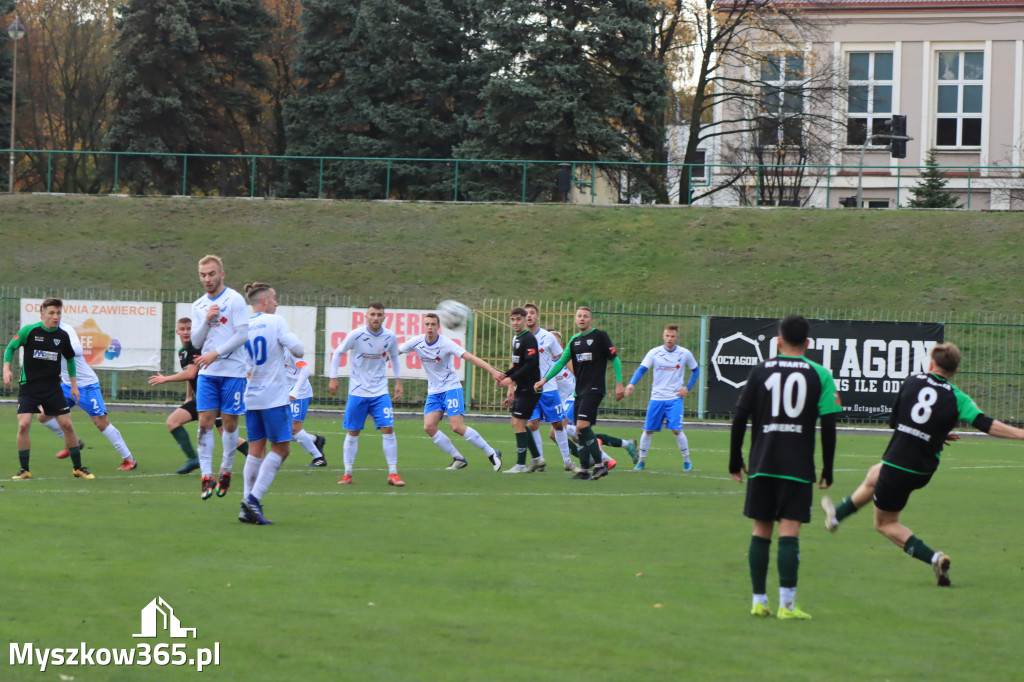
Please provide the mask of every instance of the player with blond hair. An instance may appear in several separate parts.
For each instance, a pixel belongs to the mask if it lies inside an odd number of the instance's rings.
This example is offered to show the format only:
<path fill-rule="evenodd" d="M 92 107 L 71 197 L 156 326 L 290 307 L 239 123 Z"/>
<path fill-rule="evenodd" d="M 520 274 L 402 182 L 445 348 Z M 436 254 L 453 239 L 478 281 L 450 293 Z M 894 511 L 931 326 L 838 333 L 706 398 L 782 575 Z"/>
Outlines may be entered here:
<path fill-rule="evenodd" d="M 247 355 L 242 349 L 248 338 L 248 312 L 246 302 L 238 292 L 224 285 L 225 272 L 222 260 L 213 254 L 201 258 L 198 265 L 199 278 L 206 293 L 192 304 L 192 343 L 203 352 L 194 360 L 199 370 L 197 382 L 197 410 L 199 414 L 198 451 L 202 479 L 201 499 L 208 500 L 216 490 L 218 498 L 226 495 L 230 487 L 232 468 L 238 440 L 238 417 L 245 412 L 244 396 L 246 389 Z M 213 435 L 218 409 L 223 422 L 222 444 L 223 454 L 218 476 L 214 477 L 212 467 L 214 446 Z"/>

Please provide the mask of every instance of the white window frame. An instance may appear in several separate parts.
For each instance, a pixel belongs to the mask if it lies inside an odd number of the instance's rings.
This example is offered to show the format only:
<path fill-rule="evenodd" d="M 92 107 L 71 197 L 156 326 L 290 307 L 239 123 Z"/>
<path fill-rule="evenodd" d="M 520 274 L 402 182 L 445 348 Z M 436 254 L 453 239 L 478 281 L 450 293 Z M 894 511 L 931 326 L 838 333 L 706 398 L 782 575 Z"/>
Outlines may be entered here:
<path fill-rule="evenodd" d="M 989 127 L 992 65 L 991 41 L 979 42 L 933 42 L 928 45 L 928 63 L 929 99 L 925 111 L 929 112 L 929 129 L 926 144 L 922 144 L 922 154 L 930 148 L 945 152 L 969 152 L 980 153 L 982 165 L 987 164 L 987 140 Z M 940 52 L 955 52 L 960 53 L 958 78 L 951 80 L 939 80 L 939 56 Z M 938 112 L 938 89 L 940 85 L 958 85 L 958 111 L 954 113 Z M 981 80 L 965 80 L 959 77 L 964 71 L 964 52 L 981 52 L 983 57 L 983 72 Z M 963 85 L 980 85 L 982 89 L 982 112 L 963 112 Z M 939 118 L 957 120 L 957 143 L 953 145 L 939 145 L 937 141 Z M 963 119 L 980 119 L 980 140 L 978 145 L 963 145 Z"/>
<path fill-rule="evenodd" d="M 763 63 L 759 59 L 755 64 L 748 68 L 748 76 L 752 81 L 778 88 L 780 100 L 778 104 L 780 113 L 784 110 L 784 100 L 781 99 L 788 84 L 799 84 L 802 91 L 805 82 L 809 51 L 806 45 L 781 47 L 765 44 L 757 49 L 757 53 L 766 57 L 773 54 L 780 56 L 779 81 L 763 81 L 761 71 Z M 786 80 L 786 59 L 787 55 L 799 55 L 803 61 L 802 71 L 799 80 Z M 785 142 L 784 118 L 776 117 L 779 122 L 775 145 L 782 147 L 789 147 L 794 146 Z M 805 113 L 805 99 L 801 93 L 800 102 L 800 121 L 801 144 L 805 135 L 803 117 Z M 760 146 L 761 134 L 761 129 L 754 130 L 755 142 Z"/>
<path fill-rule="evenodd" d="M 867 118 L 866 137 L 869 148 L 887 147 L 888 143 L 877 145 L 870 143 L 874 121 L 890 119 L 898 110 L 898 93 L 899 53 L 894 44 L 870 44 L 864 45 L 844 44 L 843 49 L 843 72 L 847 82 L 847 86 L 860 85 L 868 88 L 868 112 L 849 112 L 849 89 L 843 100 L 843 107 L 846 113 L 847 124 L 851 118 Z M 852 54 L 870 54 L 871 71 L 867 80 L 853 80 L 849 78 L 850 58 Z M 875 54 L 886 53 L 892 55 L 892 73 L 890 80 L 879 80 L 874 77 Z M 874 88 L 878 85 L 888 85 L 891 90 L 890 98 L 891 102 L 890 112 L 874 112 Z M 848 142 L 848 132 L 844 137 L 843 146 L 849 148 L 859 148 L 859 146 Z"/>

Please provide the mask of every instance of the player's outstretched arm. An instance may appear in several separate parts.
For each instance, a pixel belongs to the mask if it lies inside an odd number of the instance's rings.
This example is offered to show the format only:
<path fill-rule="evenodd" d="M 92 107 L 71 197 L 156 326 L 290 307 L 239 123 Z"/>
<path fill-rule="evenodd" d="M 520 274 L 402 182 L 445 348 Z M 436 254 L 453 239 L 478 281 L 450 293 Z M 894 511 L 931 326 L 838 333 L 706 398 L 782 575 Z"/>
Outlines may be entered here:
<path fill-rule="evenodd" d="M 990 419 L 981 414 L 973 423 L 974 426 L 994 437 L 1005 439 L 1011 439 L 1024 440 L 1024 430 L 1007 424 L 998 420 L 992 419 L 989 425 L 985 420 Z M 987 424 L 988 428 L 981 428 Z M 978 424 L 981 419 L 981 425 Z"/>
<path fill-rule="evenodd" d="M 198 367 L 192 363 L 185 369 L 175 374 L 168 376 L 158 373 L 148 378 L 148 385 L 158 385 L 175 382 L 190 381 L 198 375 Z"/>
<path fill-rule="evenodd" d="M 482 359 L 467 351 L 463 353 L 462 358 L 479 368 L 490 373 L 493 378 L 497 381 L 501 381 L 505 378 L 504 374 Z"/>

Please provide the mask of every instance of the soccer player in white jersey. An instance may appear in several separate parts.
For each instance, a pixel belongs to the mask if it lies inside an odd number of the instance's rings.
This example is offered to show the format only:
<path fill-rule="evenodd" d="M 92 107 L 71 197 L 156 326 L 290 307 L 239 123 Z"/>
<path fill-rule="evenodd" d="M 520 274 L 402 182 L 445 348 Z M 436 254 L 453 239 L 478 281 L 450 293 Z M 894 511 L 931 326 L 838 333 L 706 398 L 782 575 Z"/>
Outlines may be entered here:
<path fill-rule="evenodd" d="M 312 368 L 306 361 L 285 352 L 285 373 L 291 385 L 289 394 L 292 423 L 292 440 L 298 443 L 313 458 L 307 467 L 326 467 L 327 463 L 323 453 L 326 438 L 322 436 L 308 433 L 304 428 L 304 423 L 313 391 L 309 378 L 311 374 Z"/>
<path fill-rule="evenodd" d="M 358 449 L 358 438 L 368 415 L 372 417 L 375 425 L 382 433 L 383 449 L 389 472 L 387 484 L 400 487 L 405 485 L 397 471 L 397 442 L 394 432 L 393 408 L 388 389 L 386 366 L 389 360 L 395 377 L 395 400 L 400 400 L 403 393 L 396 335 L 384 327 L 385 311 L 383 303 L 370 303 L 366 313 L 366 324 L 351 331 L 333 352 L 329 372 L 329 392 L 333 397 L 339 390 L 337 374 L 342 355 L 351 350 L 352 373 L 349 380 L 348 397 L 342 426 L 347 432 L 343 448 L 345 472 L 337 484 L 352 484 L 352 472 Z"/>
<path fill-rule="evenodd" d="M 137 468 L 137 463 L 118 429 L 110 423 L 101 390 L 98 377 L 85 359 L 81 341 L 74 327 L 62 321 L 58 326 L 68 333 L 75 355 L 75 361 L 79 394 L 77 402 L 73 396 L 66 360 L 61 356 L 61 386 L 69 408 L 73 408 L 76 404 L 90 416 L 100 433 L 109 440 L 122 459 L 122 464 L 116 469 L 123 472 Z M 55 417 L 40 413 L 38 417 L 38 421 L 63 440 L 64 434 Z M 66 447 L 55 455 L 59 460 L 69 456 L 69 451 Z M 79 448 L 84 446 L 83 442 L 79 441 Z"/>
<path fill-rule="evenodd" d="M 454 470 L 465 468 L 468 464 L 447 435 L 437 429 L 441 420 L 446 413 L 452 431 L 485 453 L 495 472 L 501 469 L 501 453 L 488 444 L 478 432 L 464 423 L 465 405 L 463 387 L 454 367 L 454 358 L 460 358 L 490 373 L 497 382 L 505 376 L 488 363 L 467 351 L 450 339 L 439 334 L 440 322 L 437 313 L 426 313 L 423 318 L 424 334 L 409 339 L 398 348 L 400 353 L 415 352 L 420 359 L 428 380 L 428 394 L 424 409 L 424 431 L 440 449 L 452 457 L 452 463 L 447 469 Z"/>
<path fill-rule="evenodd" d="M 248 312 L 246 302 L 238 292 L 224 285 L 225 273 L 222 260 L 215 255 L 206 255 L 199 262 L 199 278 L 207 293 L 192 304 L 192 343 L 203 352 L 194 362 L 199 368 L 196 396 L 199 421 L 197 442 L 202 481 L 202 500 L 210 499 L 215 489 L 218 497 L 226 495 L 230 487 L 231 471 L 238 440 L 238 416 L 245 412 L 244 396 L 246 389 L 247 355 L 242 348 L 248 339 Z M 213 436 L 218 409 L 223 423 L 222 441 L 223 453 L 219 476 L 214 478 L 212 468 L 214 445 Z"/>
<path fill-rule="evenodd" d="M 292 385 L 285 373 L 285 357 L 289 354 L 301 358 L 304 354 L 303 344 L 290 330 L 286 321 L 274 313 L 278 307 L 275 290 L 267 284 L 257 282 L 244 287 L 254 312 L 249 319 L 246 348 L 250 371 L 244 398 L 246 406 L 246 425 L 250 446 L 243 473 L 243 496 L 239 520 L 260 525 L 273 524 L 264 516 L 262 500 L 284 461 L 289 456 L 292 431 L 289 391 Z M 270 441 L 270 453 L 266 451 Z"/>
<path fill-rule="evenodd" d="M 634 470 L 644 470 L 646 455 L 650 447 L 653 433 L 661 430 L 665 422 L 673 433 L 683 459 L 683 471 L 691 471 L 693 467 L 689 456 L 688 441 L 682 429 L 683 399 L 696 383 L 700 373 L 697 361 L 689 350 L 677 344 L 679 333 L 678 325 L 670 324 L 664 328 L 663 337 L 664 345 L 653 348 L 646 355 L 625 389 L 625 395 L 631 395 L 636 385 L 648 370 L 652 371 L 652 388 L 644 425 L 644 430 L 639 442 L 639 459 Z M 690 371 L 689 381 L 684 385 L 684 377 L 687 367 Z"/>
<path fill-rule="evenodd" d="M 566 414 L 563 409 L 564 401 L 561 397 L 558 382 L 554 381 L 546 384 L 536 407 L 527 425 L 537 446 L 538 452 L 542 452 L 542 438 L 540 434 L 539 425 L 542 418 L 544 422 L 551 424 L 552 437 L 562 457 L 565 470 L 572 471 L 576 468 L 570 456 L 569 439 L 564 427 L 568 423 Z M 523 306 L 527 310 L 526 324 L 537 340 L 539 351 L 541 376 L 544 376 L 554 363 L 560 358 L 564 351 L 558 339 L 549 331 L 539 327 L 539 312 L 536 304 L 528 303 Z M 540 471 L 544 468 L 545 464 L 541 456 Z"/>

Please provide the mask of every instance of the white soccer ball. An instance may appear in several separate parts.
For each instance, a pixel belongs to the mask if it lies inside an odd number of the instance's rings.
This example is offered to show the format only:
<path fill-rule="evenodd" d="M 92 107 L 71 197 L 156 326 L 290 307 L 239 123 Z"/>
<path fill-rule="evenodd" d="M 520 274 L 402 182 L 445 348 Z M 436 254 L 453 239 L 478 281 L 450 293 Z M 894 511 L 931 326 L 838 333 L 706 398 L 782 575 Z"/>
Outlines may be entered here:
<path fill-rule="evenodd" d="M 469 307 L 457 301 L 451 300 L 445 300 L 440 303 L 437 308 L 438 314 L 442 325 L 449 329 L 458 329 L 463 327 L 471 312 Z"/>

